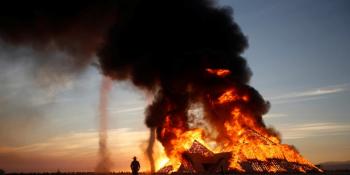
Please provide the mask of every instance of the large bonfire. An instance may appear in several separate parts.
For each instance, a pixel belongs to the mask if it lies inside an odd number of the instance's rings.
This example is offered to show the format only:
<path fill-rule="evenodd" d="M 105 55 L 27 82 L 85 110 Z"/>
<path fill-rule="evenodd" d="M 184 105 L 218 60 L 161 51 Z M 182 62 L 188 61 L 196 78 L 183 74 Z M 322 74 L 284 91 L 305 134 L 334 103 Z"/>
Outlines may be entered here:
<path fill-rule="evenodd" d="M 241 55 L 248 46 L 247 39 L 233 19 L 232 9 L 215 4 L 215 0 L 130 0 L 126 1 L 118 0 L 116 12 L 117 22 L 111 28 L 98 54 L 102 72 L 114 80 L 128 80 L 148 94 L 152 94 L 155 98 L 145 111 L 146 118 L 145 122 L 151 133 L 147 150 L 152 172 L 160 169 L 165 165 L 170 172 L 192 169 L 196 172 L 203 171 L 217 171 L 217 166 L 221 164 L 223 170 L 242 172 L 298 172 L 321 171 L 301 156 L 295 148 L 281 143 L 279 135 L 274 129 L 266 127 L 263 118 L 270 108 L 269 102 L 264 99 L 257 90 L 249 85 L 252 74 L 246 61 Z M 161 144 L 164 155 L 159 155 L 154 149 L 157 140 Z M 198 143 L 208 151 L 193 151 Z M 200 167 L 197 162 L 202 162 Z"/>
<path fill-rule="evenodd" d="M 208 94 L 205 98 L 207 102 L 203 108 L 209 108 L 214 116 L 218 115 L 216 119 L 223 118 L 221 115 L 226 115 L 222 126 L 216 125 L 216 129 L 186 128 L 184 124 L 172 122 L 170 119 L 171 115 L 167 115 L 159 133 L 159 138 L 170 138 L 165 146 L 166 154 L 158 156 L 158 172 L 167 173 L 176 171 L 185 172 L 214 172 L 225 171 L 250 172 L 323 172 L 309 161 L 302 157 L 294 147 L 286 144 L 281 144 L 281 140 L 276 133 L 271 128 L 267 128 L 250 113 L 249 110 L 245 110 L 243 106 L 251 101 L 250 94 L 240 90 L 233 85 L 228 88 L 223 90 L 218 96 L 213 96 Z M 221 69 L 207 69 L 206 71 L 214 77 L 222 78 L 231 73 L 229 70 Z"/>

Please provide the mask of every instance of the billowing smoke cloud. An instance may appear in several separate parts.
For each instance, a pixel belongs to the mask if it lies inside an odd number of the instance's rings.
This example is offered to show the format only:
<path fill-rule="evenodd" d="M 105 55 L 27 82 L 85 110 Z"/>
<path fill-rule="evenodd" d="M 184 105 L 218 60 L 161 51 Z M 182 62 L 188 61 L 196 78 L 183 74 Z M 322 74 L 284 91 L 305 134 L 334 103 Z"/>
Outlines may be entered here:
<path fill-rule="evenodd" d="M 56 64 L 49 61 L 53 58 L 45 58 L 45 54 L 49 54 L 52 52 L 61 52 L 67 55 L 61 55 L 62 59 L 66 59 L 65 65 L 55 65 L 58 66 L 71 66 L 70 70 L 64 71 L 78 71 L 91 63 L 91 60 L 103 41 L 104 36 L 108 30 L 111 24 L 115 22 L 114 8 L 113 1 L 105 1 L 102 3 L 96 0 L 78 0 L 73 2 L 65 0 L 43 1 L 36 0 L 30 1 L 11 1 L 3 2 L 0 8 L 0 38 L 7 43 L 15 45 L 28 46 L 40 52 L 44 56 L 38 57 L 38 62 L 47 62 L 54 65 Z"/>
<path fill-rule="evenodd" d="M 91 0 L 79 1 L 50 1 L 44 2 L 35 0 L 23 2 L 12 1 L 0 7 L 0 37 L 7 42 L 14 44 L 29 44 L 45 53 L 51 50 L 61 50 L 72 55 L 73 70 L 79 70 L 91 62 L 91 56 L 98 52 L 99 61 L 103 74 L 110 77 L 114 80 L 130 80 L 136 86 L 155 96 L 153 102 L 146 108 L 146 125 L 150 128 L 156 128 L 156 137 L 162 143 L 168 154 L 173 150 L 170 140 L 176 139 L 175 133 L 163 129 L 165 123 L 183 132 L 189 129 L 188 116 L 188 110 L 191 104 L 199 103 L 203 104 L 205 118 L 216 130 L 220 131 L 224 122 L 228 119 L 231 107 L 238 106 L 254 120 L 254 124 L 265 129 L 263 121 L 261 116 L 268 111 L 269 105 L 256 90 L 248 85 L 251 73 L 245 59 L 241 55 L 248 45 L 246 38 L 232 18 L 232 9 L 219 7 L 213 1 L 207 0 L 114 0 L 96 1 Z M 247 102 L 235 101 L 229 105 L 215 106 L 212 102 L 230 88 L 234 88 L 239 95 L 246 95 L 251 99 Z M 207 70 L 224 69 L 232 72 L 221 78 Z M 153 135 L 151 135 L 148 153 L 152 154 Z M 225 138 L 225 132 L 218 132 L 218 139 Z"/>
<path fill-rule="evenodd" d="M 142 89 L 155 94 L 154 102 L 146 108 L 146 125 L 150 128 L 156 128 L 157 138 L 163 145 L 169 155 L 174 148 L 170 141 L 178 138 L 174 130 L 164 130 L 165 123 L 176 129 L 183 132 L 189 129 L 188 116 L 188 110 L 191 104 L 200 103 L 204 105 L 205 118 L 219 131 L 218 139 L 226 137 L 225 132 L 219 132 L 225 122 L 229 119 L 232 106 L 238 106 L 254 120 L 254 124 L 265 129 L 265 126 L 261 116 L 268 111 L 269 105 L 256 90 L 248 85 L 251 74 L 245 59 L 241 55 L 248 45 L 246 38 L 232 18 L 232 9 L 217 7 L 213 1 L 205 0 L 149 0 L 145 1 L 140 0 L 118 1 L 117 11 L 118 21 L 111 29 L 104 46 L 99 53 L 99 59 L 104 74 L 109 76 L 116 80 L 131 80 L 133 84 Z M 238 101 L 218 107 L 213 105 L 213 101 L 217 99 L 224 92 L 233 87 L 239 95 L 246 95 L 250 98 L 249 102 Z M 224 69 L 232 72 L 222 78 L 208 72 L 208 69 L 214 70 L 219 69 Z M 150 139 L 150 145 L 154 144 Z"/>

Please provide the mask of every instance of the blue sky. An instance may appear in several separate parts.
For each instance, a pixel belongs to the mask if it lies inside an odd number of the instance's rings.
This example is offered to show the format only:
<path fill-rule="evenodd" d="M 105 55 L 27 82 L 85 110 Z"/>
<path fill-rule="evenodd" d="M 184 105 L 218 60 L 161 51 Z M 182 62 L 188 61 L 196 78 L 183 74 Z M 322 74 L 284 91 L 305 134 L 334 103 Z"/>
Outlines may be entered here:
<path fill-rule="evenodd" d="M 350 58 L 350 2 L 346 0 L 295 0 L 291 1 L 281 0 L 220 0 L 218 4 L 234 7 L 234 17 L 249 41 L 249 47 L 244 54 L 253 72 L 251 83 L 272 105 L 270 112 L 265 117 L 265 122 L 280 131 L 284 143 L 295 145 L 305 157 L 316 163 L 334 160 L 347 160 L 350 156 L 350 77 Z M 0 103 L 2 107 L 0 114 L 0 156 L 0 165 L 5 164 L 9 170 L 15 171 L 19 162 L 30 164 L 29 155 L 38 153 L 38 157 L 45 157 L 48 163 L 56 163 L 45 170 L 56 170 L 58 166 L 68 170 L 72 169 L 68 164 L 90 155 L 93 159 L 85 162 L 87 168 L 93 169 L 97 152 L 97 115 L 101 77 L 98 70 L 91 66 L 77 74 L 64 73 L 59 69 L 36 63 L 37 54 L 28 46 L 14 47 L 0 41 Z M 109 126 L 111 134 L 109 138 L 113 154 L 121 156 L 127 160 L 132 157 L 131 150 L 142 157 L 142 149 L 148 136 L 144 122 L 143 109 L 147 103 L 145 95 L 127 82 L 115 82 L 111 91 L 109 108 L 110 118 Z M 66 152 L 73 155 L 77 152 L 82 153 L 67 161 L 55 154 L 39 155 L 46 151 L 54 152 Z M 120 169 L 128 163 L 116 159 L 116 169 Z M 28 165 L 16 169 L 27 171 L 34 169 Z M 82 138 L 80 145 L 74 142 Z M 52 53 L 52 58 L 59 53 Z M 18 154 L 24 155 L 18 158 Z"/>

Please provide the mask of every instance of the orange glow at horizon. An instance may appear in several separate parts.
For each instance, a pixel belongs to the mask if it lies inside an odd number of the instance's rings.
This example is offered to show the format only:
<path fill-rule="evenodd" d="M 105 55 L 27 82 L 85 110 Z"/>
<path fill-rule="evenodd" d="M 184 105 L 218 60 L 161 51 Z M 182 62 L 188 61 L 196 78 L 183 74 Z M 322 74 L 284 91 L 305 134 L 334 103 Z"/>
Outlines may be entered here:
<path fill-rule="evenodd" d="M 4 169 L 7 173 L 12 172 L 57 172 L 58 169 L 62 172 L 88 172 L 94 172 L 98 158 L 98 132 L 92 131 L 66 134 L 59 137 L 51 138 L 41 142 L 23 146 L 13 147 L 8 147 L 0 146 L 0 155 L 4 155 L 4 157 L 0 156 L 0 169 Z M 141 171 L 148 172 L 150 168 L 148 161 L 141 147 L 148 135 L 148 130 L 135 131 L 125 128 L 120 129 L 116 129 L 108 130 L 109 136 L 109 140 L 108 142 L 111 148 L 111 158 L 113 162 L 111 169 L 113 171 L 130 171 L 130 166 L 129 166 L 133 156 L 137 157 L 141 164 Z"/>

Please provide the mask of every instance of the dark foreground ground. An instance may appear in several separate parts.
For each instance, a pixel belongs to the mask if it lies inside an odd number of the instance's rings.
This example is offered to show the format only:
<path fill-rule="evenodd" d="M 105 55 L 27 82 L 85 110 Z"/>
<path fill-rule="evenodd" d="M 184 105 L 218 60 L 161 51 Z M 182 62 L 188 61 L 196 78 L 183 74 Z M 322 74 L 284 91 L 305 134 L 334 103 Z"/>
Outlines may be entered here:
<path fill-rule="evenodd" d="M 270 174 L 268 173 L 225 173 L 225 175 L 306 175 L 304 174 L 311 175 L 350 175 L 350 170 L 340 170 L 338 171 L 329 171 L 322 173 L 274 173 Z M 90 172 L 61 172 L 59 173 L 8 173 L 5 175 L 127 175 L 132 174 L 129 172 L 116 172 L 105 174 Z M 186 175 L 223 175 L 222 173 L 212 174 L 202 174 L 192 173 L 190 174 L 183 174 Z M 139 175 L 151 175 L 148 173 L 139 173 Z M 172 175 L 182 175 L 182 173 L 172 173 Z M 166 174 L 162 174 L 157 173 L 153 175 L 168 175 Z"/>

